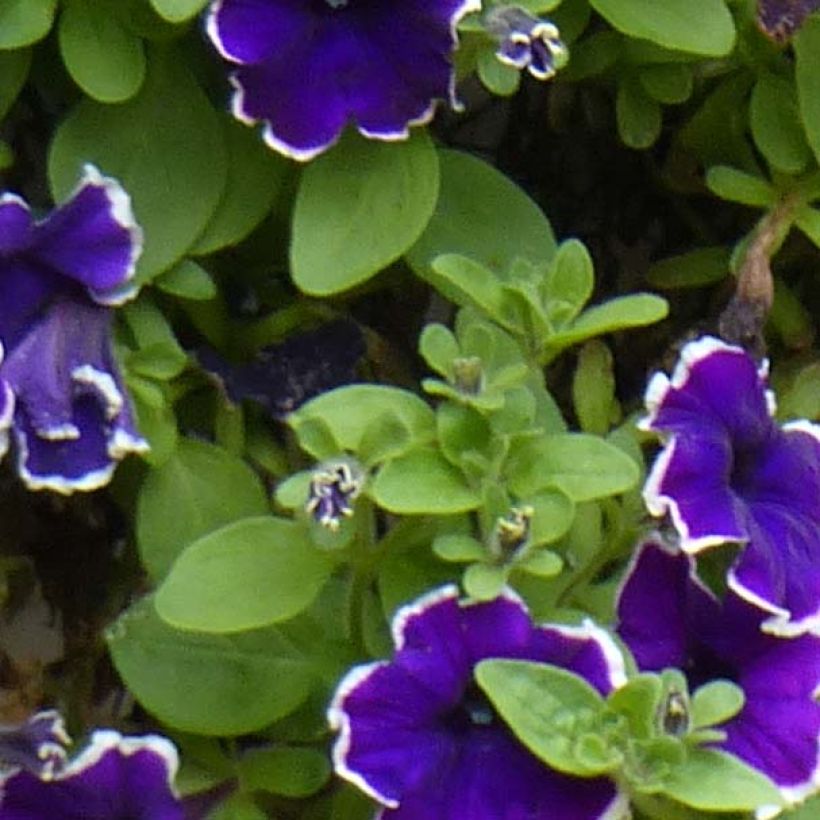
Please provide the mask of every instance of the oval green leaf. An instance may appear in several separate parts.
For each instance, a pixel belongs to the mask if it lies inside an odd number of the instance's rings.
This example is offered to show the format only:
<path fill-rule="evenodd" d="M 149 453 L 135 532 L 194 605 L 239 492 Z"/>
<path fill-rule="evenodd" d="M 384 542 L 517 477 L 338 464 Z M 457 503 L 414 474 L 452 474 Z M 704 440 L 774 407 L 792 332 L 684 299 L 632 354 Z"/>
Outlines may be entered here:
<path fill-rule="evenodd" d="M 186 548 L 176 561 L 155 596 L 155 606 L 160 617 L 174 627 L 212 633 L 229 633 L 253 629 L 290 618 L 309 606 L 331 573 L 332 564 L 327 554 L 316 550 L 304 529 L 292 521 L 270 517 L 254 517 L 235 522 L 202 537 Z"/>
<path fill-rule="evenodd" d="M 162 578 L 185 547 L 202 536 L 227 524 L 247 517 L 263 515 L 270 510 L 263 487 L 257 476 L 245 462 L 214 444 L 183 438 L 172 457 L 161 466 L 151 471 L 140 489 L 136 514 L 136 533 L 141 559 L 155 581 Z"/>
<path fill-rule="evenodd" d="M 273 628 L 232 635 L 208 635 L 175 629 L 157 617 L 149 597 L 141 601 L 124 613 L 107 632 L 106 638 L 115 666 L 133 695 L 146 710 L 173 728 L 203 735 L 234 736 L 258 730 L 296 709 L 308 695 L 313 684 L 313 673 L 305 659 L 294 653 L 293 646 Z"/>
<path fill-rule="evenodd" d="M 416 241 L 432 215 L 438 194 L 439 178 L 438 157 L 426 132 L 416 132 L 407 142 L 383 143 L 365 139 L 349 131 L 332 150 L 318 158 L 304 170 L 295 205 L 291 251 L 291 264 L 294 281 L 305 293 L 327 295 L 346 290 L 368 279 L 397 259 Z"/>

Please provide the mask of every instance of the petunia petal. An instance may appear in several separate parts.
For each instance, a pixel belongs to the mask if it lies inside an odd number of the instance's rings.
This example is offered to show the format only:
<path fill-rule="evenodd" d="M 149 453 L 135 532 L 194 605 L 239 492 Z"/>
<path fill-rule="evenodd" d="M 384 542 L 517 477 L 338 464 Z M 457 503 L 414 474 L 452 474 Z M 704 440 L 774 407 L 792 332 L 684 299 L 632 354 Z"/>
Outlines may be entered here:
<path fill-rule="evenodd" d="M 37 224 L 30 253 L 39 263 L 86 286 L 94 300 L 101 304 L 119 304 L 134 295 L 134 289 L 124 287 L 133 276 L 142 248 L 142 233 L 134 218 L 129 197 L 116 181 L 103 175 L 91 165 L 86 165 L 82 179 L 69 200 L 51 213 L 47 219 Z"/>
<path fill-rule="evenodd" d="M 14 194 L 7 193 L 0 195 L 0 255 L 5 256 L 17 253 L 27 248 L 32 240 L 34 223 L 28 205 L 21 198 Z"/>
<path fill-rule="evenodd" d="M 1 820 L 42 820 L 47 817 L 63 820 L 119 820 L 124 817 L 136 817 L 154 820 L 183 820 L 182 807 L 171 788 L 178 764 L 177 752 L 169 741 L 156 736 L 126 738 L 116 732 L 103 730 L 93 733 L 89 746 L 52 780 L 42 780 L 23 770 L 14 773 L 2 782 L 2 801 L 0 812 Z"/>

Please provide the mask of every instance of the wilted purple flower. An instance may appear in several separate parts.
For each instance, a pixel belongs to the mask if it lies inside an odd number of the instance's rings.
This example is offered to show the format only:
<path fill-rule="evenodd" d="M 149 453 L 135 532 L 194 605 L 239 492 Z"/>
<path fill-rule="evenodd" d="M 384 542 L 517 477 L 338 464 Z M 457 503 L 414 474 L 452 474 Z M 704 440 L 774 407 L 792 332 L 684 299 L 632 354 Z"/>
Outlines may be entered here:
<path fill-rule="evenodd" d="M 272 344 L 260 350 L 251 362 L 240 364 L 229 363 L 213 350 L 205 348 L 197 352 L 197 357 L 204 368 L 217 378 L 230 399 L 237 404 L 246 398 L 259 404 L 275 418 L 282 419 L 307 401 L 321 393 L 354 381 L 356 365 L 365 352 L 365 344 L 362 332 L 354 322 L 339 320 L 308 331 L 295 334 L 279 344 Z"/>
<path fill-rule="evenodd" d="M 353 515 L 353 503 L 360 493 L 364 485 L 364 475 L 360 467 L 350 459 L 338 459 L 321 465 L 312 473 L 305 510 L 321 525 L 333 531 L 338 530 L 342 519 Z"/>
<path fill-rule="evenodd" d="M 176 749 L 167 739 L 156 736 L 125 737 L 112 730 L 100 730 L 93 733 L 89 746 L 63 769 L 50 779 L 44 780 L 25 770 L 20 770 L 0 780 L 0 820 L 33 820 L 37 818 L 63 820 L 183 820 L 183 809 L 173 790 L 173 781 L 179 763 Z"/>
<path fill-rule="evenodd" d="M 93 166 L 86 166 L 83 178 L 71 198 L 41 221 L 34 221 L 27 205 L 12 193 L 0 196 L 0 339 L 6 355 L 0 364 L 0 431 L 8 417 L 8 408 L 13 402 L 13 428 L 19 474 L 29 488 L 68 492 L 97 488 L 110 479 L 117 461 L 127 454 L 148 448 L 135 427 L 131 406 L 111 349 L 111 306 L 133 296 L 135 290 L 130 283 L 141 248 L 142 235 L 133 218 L 129 198 L 116 181 L 102 176 Z"/>
<path fill-rule="evenodd" d="M 761 29 L 766 35 L 779 42 L 786 42 L 801 27 L 806 17 L 813 12 L 820 9 L 820 0 L 758 0 L 758 23 Z"/>
<path fill-rule="evenodd" d="M 722 603 L 696 579 L 694 558 L 650 540 L 641 546 L 627 574 L 617 603 L 618 633 L 631 650 L 641 671 L 659 671 L 667 667 L 681 668 L 693 689 L 714 679 L 728 679 L 742 688 L 746 700 L 740 712 L 718 728 L 726 732 L 726 739 L 716 744 L 767 775 L 779 788 L 787 803 L 799 802 L 820 789 L 820 706 L 814 698 L 820 682 L 820 636 L 806 635 L 784 640 L 759 629 L 766 613 L 730 590 Z"/>
<path fill-rule="evenodd" d="M 62 718 L 55 710 L 46 710 L 33 715 L 22 725 L 10 727 L 0 725 L 0 773 L 10 770 L 23 769 L 47 780 L 61 769 L 66 759 L 65 746 L 71 741 L 65 730 Z"/>
<path fill-rule="evenodd" d="M 644 498 L 652 515 L 669 514 L 680 536 L 682 548 L 689 553 L 727 542 L 737 542 L 745 545 L 729 573 L 728 583 L 739 595 L 772 613 L 763 628 L 779 634 L 798 634 L 820 621 L 820 428 L 802 420 L 778 426 L 772 418 L 773 399 L 766 389 L 766 367 L 759 368 L 745 350 L 708 336 L 686 345 L 671 380 L 659 372 L 650 382 L 645 399 L 649 413 L 642 428 L 659 432 L 666 442 L 644 487 Z"/>
<path fill-rule="evenodd" d="M 339 685 L 328 714 L 331 727 L 340 732 L 332 754 L 337 774 L 350 781 L 385 807 L 379 816 L 399 820 L 487 820 L 553 817 L 568 820 L 620 817 L 626 800 L 608 778 L 580 779 L 551 770 L 528 751 L 498 717 L 473 680 L 473 668 L 484 658 L 513 658 L 555 664 L 580 675 L 604 695 L 625 681 L 622 657 L 609 636 L 589 622 L 582 626 L 534 626 L 523 603 L 510 592 L 490 602 L 460 604 L 455 586 L 446 586 L 430 593 L 398 612 L 393 621 L 394 659 L 353 668 Z"/>
<path fill-rule="evenodd" d="M 527 11 L 516 6 L 501 5 L 491 8 L 485 16 L 485 25 L 487 32 L 499 40 L 499 44 L 496 55 L 500 62 L 521 70 L 526 69 L 536 79 L 545 80 L 554 76 L 568 61 L 568 50 L 561 40 L 558 28 L 552 22 L 536 17 Z"/>
<path fill-rule="evenodd" d="M 364 136 L 385 140 L 406 139 L 409 126 L 430 121 L 437 99 L 451 95 L 454 76 L 450 58 L 457 42 L 456 25 L 464 14 L 480 9 L 480 0 L 381 0 L 216 0 L 211 7 L 206 30 L 222 56 L 239 66 L 230 79 L 235 88 L 233 114 L 247 124 L 264 121 L 264 140 L 274 149 L 298 160 L 309 160 L 333 144 L 351 121 Z"/>

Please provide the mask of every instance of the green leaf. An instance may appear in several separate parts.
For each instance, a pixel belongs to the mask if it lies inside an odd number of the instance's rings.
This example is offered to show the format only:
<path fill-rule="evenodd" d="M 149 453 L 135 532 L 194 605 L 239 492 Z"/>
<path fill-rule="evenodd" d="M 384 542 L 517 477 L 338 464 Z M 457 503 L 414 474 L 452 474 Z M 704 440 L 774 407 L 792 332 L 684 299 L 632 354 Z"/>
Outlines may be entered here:
<path fill-rule="evenodd" d="M 401 514 L 450 514 L 474 509 L 480 505 L 480 495 L 468 486 L 461 472 L 448 462 L 440 452 L 431 448 L 414 449 L 386 463 L 378 473 L 369 491 L 375 502 L 388 511 Z"/>
<path fill-rule="evenodd" d="M 430 279 L 432 261 L 441 254 L 457 253 L 498 274 L 504 273 L 518 256 L 537 262 L 548 261 L 555 252 L 556 243 L 550 224 L 538 206 L 514 183 L 486 162 L 464 153 L 450 150 L 440 150 L 441 185 L 435 211 L 426 228 L 407 255 L 407 260 L 420 277 Z M 430 280 L 438 288 L 437 280 Z"/>
<path fill-rule="evenodd" d="M 145 231 L 144 251 L 137 268 L 138 281 L 144 282 L 170 267 L 181 257 L 202 231 L 215 209 L 224 187 L 226 176 L 226 150 L 217 115 L 190 73 L 182 56 L 172 50 L 155 48 L 152 52 L 147 75 L 140 92 L 126 103 L 110 106 L 87 100 L 80 103 L 58 129 L 49 153 L 49 177 L 56 200 L 62 200 L 73 189 L 83 163 L 92 161 L 105 173 L 118 178 L 132 199 L 136 218 Z"/>
<path fill-rule="evenodd" d="M 536 756 L 558 771 L 587 777 L 602 774 L 616 767 L 620 757 L 613 748 L 608 751 L 598 765 L 591 765 L 589 760 L 581 759 L 579 744 L 586 744 L 604 707 L 600 694 L 582 678 L 560 667 L 515 660 L 490 659 L 481 661 L 475 668 L 476 681 L 515 736 Z"/>
<path fill-rule="evenodd" d="M 450 330 L 441 324 L 433 323 L 425 326 L 419 339 L 419 351 L 421 355 L 432 369 L 441 375 L 448 378 L 452 377 L 453 369 L 452 362 L 462 354 L 456 338 Z"/>
<path fill-rule="evenodd" d="M 180 23 L 196 15 L 210 0 L 149 0 L 152 6 L 160 16 L 172 23 Z"/>
<path fill-rule="evenodd" d="M 806 206 L 798 210 L 795 223 L 800 230 L 818 247 L 820 247 L 820 211 Z"/>
<path fill-rule="evenodd" d="M 820 161 L 820 19 L 815 15 L 811 15 L 805 21 L 793 40 L 795 56 L 797 93 L 801 115 L 807 138 L 816 158 Z"/>
<path fill-rule="evenodd" d="M 733 20 L 724 0 L 700 0 L 696 4 L 686 0 L 663 0 L 662 4 L 655 0 L 590 0 L 590 4 L 616 29 L 632 37 L 649 40 L 670 49 L 712 56 L 721 56 L 729 53 L 733 47 L 735 35 Z"/>
<path fill-rule="evenodd" d="M 693 86 L 692 71 L 690 66 L 678 63 L 664 63 L 664 64 L 645 66 L 641 71 L 639 75 L 640 82 L 646 92 L 657 101 L 666 104 L 679 104 L 685 102 L 691 95 Z"/>
<path fill-rule="evenodd" d="M 491 565 L 484 563 L 474 563 L 465 570 L 462 581 L 465 592 L 470 597 L 479 601 L 486 601 L 494 599 L 502 592 L 507 580 L 507 567 Z"/>
<path fill-rule="evenodd" d="M 427 133 L 417 132 L 406 142 L 384 143 L 367 140 L 349 131 L 334 148 L 314 161 L 304 170 L 295 204 L 290 258 L 294 281 L 305 292 L 316 295 L 327 295 L 344 291 L 368 279 L 397 259 L 417 240 L 432 215 L 438 193 L 439 179 L 438 157 Z"/>
<path fill-rule="evenodd" d="M 556 553 L 546 550 L 538 550 L 531 554 L 523 561 L 516 564 L 516 569 L 519 569 L 529 574 L 542 578 L 552 578 L 558 575 L 563 568 L 563 561 Z"/>
<path fill-rule="evenodd" d="M 270 815 L 256 804 L 253 796 L 239 792 L 234 792 L 229 796 L 207 815 L 208 820 L 266 820 Z"/>
<path fill-rule="evenodd" d="M 549 314 L 558 324 L 564 324 L 573 320 L 581 311 L 592 294 L 594 286 L 594 268 L 590 254 L 583 243 L 575 239 L 570 239 L 560 243 L 547 275 L 545 288 Z"/>
<path fill-rule="evenodd" d="M 759 78 L 752 92 L 749 111 L 752 135 L 758 148 L 772 167 L 786 174 L 799 174 L 807 165 L 812 156 L 801 121 L 794 84 L 781 77 L 766 73 Z"/>
<path fill-rule="evenodd" d="M 579 353 L 572 386 L 573 404 L 582 430 L 587 433 L 606 435 L 611 425 L 613 404 L 615 400 L 615 382 L 612 355 L 607 345 L 599 341 L 592 341 L 583 346 Z"/>
<path fill-rule="evenodd" d="M 778 790 L 764 775 L 727 753 L 712 749 L 695 748 L 690 750 L 686 761 L 672 770 L 664 785 L 664 793 L 684 804 L 703 811 L 750 811 L 763 806 L 782 806 L 782 799 Z"/>
<path fill-rule="evenodd" d="M 448 298 L 458 304 L 471 306 L 480 310 L 486 315 L 505 325 L 509 325 L 509 301 L 505 296 L 500 280 L 488 268 L 472 259 L 461 255 L 452 253 L 436 257 L 430 264 L 431 275 L 427 276 L 431 283 Z"/>
<path fill-rule="evenodd" d="M 661 320 L 667 315 L 669 306 L 665 299 L 654 294 L 640 293 L 615 298 L 586 310 L 574 321 L 570 327 L 555 334 L 548 339 L 547 348 L 552 351 L 559 350 L 587 339 L 617 330 L 648 325 Z"/>
<path fill-rule="evenodd" d="M 648 739 L 656 733 L 656 716 L 663 692 L 662 680 L 658 675 L 648 674 L 640 674 L 630 679 L 625 685 L 613 691 L 609 696 L 607 702 L 610 709 L 626 718 L 631 735 L 638 739 Z"/>
<path fill-rule="evenodd" d="M 183 370 L 187 362 L 187 356 L 176 345 L 172 345 L 165 342 L 157 342 L 146 346 L 129 354 L 126 358 L 126 368 L 131 372 L 147 378 L 161 381 L 173 378 Z"/>
<path fill-rule="evenodd" d="M 142 41 L 124 26 L 115 8 L 98 0 L 67 0 L 61 13 L 58 30 L 59 45 L 65 66 L 74 81 L 91 97 L 103 103 L 115 103 L 125 101 L 137 93 L 145 78 L 146 64 Z"/>
<path fill-rule="evenodd" d="M 480 50 L 477 57 L 477 70 L 479 78 L 486 88 L 494 94 L 501 96 L 509 96 L 515 93 L 520 84 L 521 74 L 519 69 L 502 63 L 495 54 L 496 47 L 494 46 Z"/>
<path fill-rule="evenodd" d="M 438 536 L 433 543 L 432 548 L 436 555 L 446 562 L 461 562 L 480 561 L 486 558 L 486 552 L 482 544 L 474 538 L 465 534 L 449 534 Z"/>
<path fill-rule="evenodd" d="M 259 790 L 294 798 L 305 797 L 313 794 L 325 785 L 331 775 L 331 768 L 327 755 L 315 749 L 303 748 L 276 747 L 270 748 L 252 749 L 243 755 L 238 764 L 239 781 L 243 790 L 252 791 Z"/>
<path fill-rule="evenodd" d="M 136 535 L 142 562 L 154 579 L 163 578 L 177 557 L 188 544 L 208 533 L 236 520 L 267 513 L 268 504 L 263 486 L 251 469 L 241 460 L 215 445 L 191 439 L 182 439 L 174 455 L 160 467 L 150 472 L 139 492 L 136 514 Z"/>
<path fill-rule="evenodd" d="M 176 417 L 161 387 L 154 382 L 141 378 L 135 374 L 125 373 L 126 383 L 134 401 L 139 432 L 149 441 L 150 450 L 142 456 L 145 461 L 154 466 L 160 466 L 168 460 L 175 450 L 178 440 Z"/>
<path fill-rule="evenodd" d="M 509 477 L 509 487 L 518 496 L 523 498 L 547 488 L 559 489 L 575 502 L 587 501 L 624 492 L 635 486 L 639 479 L 639 469 L 633 460 L 620 449 L 596 436 L 569 433 L 546 436 L 517 449 L 511 458 L 506 470 Z"/>
<path fill-rule="evenodd" d="M 691 697 L 692 727 L 697 729 L 722 723 L 734 716 L 743 708 L 745 697 L 743 689 L 735 684 L 725 680 L 714 680 L 698 688 Z"/>
<path fill-rule="evenodd" d="M 0 49 L 16 49 L 36 42 L 46 36 L 50 29 L 53 22 L 57 0 L 0 0 Z"/>
<path fill-rule="evenodd" d="M 572 500 L 562 492 L 546 491 L 527 499 L 527 504 L 533 507 L 534 511 L 530 534 L 530 542 L 533 546 L 537 546 L 552 543 L 562 537 L 569 529 L 572 524 L 575 514 L 575 506 Z"/>
<path fill-rule="evenodd" d="M 27 78 L 31 61 L 31 51 L 27 49 L 18 49 L 13 51 L 0 51 L 0 120 L 2 120 L 16 100 Z"/>
<path fill-rule="evenodd" d="M 292 521 L 269 516 L 242 519 L 203 536 L 187 547 L 177 559 L 155 595 L 155 606 L 160 617 L 174 627 L 221 634 L 253 629 L 291 618 L 309 606 L 329 576 L 332 566 L 326 554 L 315 549 L 305 530 Z"/>
<path fill-rule="evenodd" d="M 662 122 L 662 114 L 660 106 L 643 88 L 635 78 L 627 77 L 619 83 L 616 98 L 616 116 L 619 136 L 627 146 L 636 149 L 645 149 L 654 144 L 660 134 Z"/>
<path fill-rule="evenodd" d="M 699 287 L 721 281 L 729 274 L 730 251 L 722 246 L 712 246 L 699 248 L 685 253 L 660 260 L 652 265 L 647 273 L 647 282 L 654 287 L 668 289 Z"/>
<path fill-rule="evenodd" d="M 205 735 L 240 735 L 260 729 L 297 708 L 307 696 L 313 684 L 313 672 L 301 656 L 295 654 L 292 646 L 275 627 L 233 635 L 209 635 L 174 629 L 156 616 L 150 597 L 129 608 L 108 630 L 106 638 L 115 666 L 133 695 L 146 710 L 173 728 Z"/>
<path fill-rule="evenodd" d="M 289 416 L 289 423 L 299 435 L 300 425 L 314 419 L 321 420 L 327 427 L 340 448 L 355 452 L 373 419 L 385 413 L 391 413 L 400 420 L 410 433 L 410 440 L 416 444 L 432 440 L 435 434 L 435 415 L 428 405 L 413 393 L 391 386 L 362 384 L 342 387 L 322 394 L 302 406 Z"/>
<path fill-rule="evenodd" d="M 283 183 L 290 169 L 290 165 L 283 157 L 269 149 L 254 130 L 230 118 L 224 117 L 221 121 L 225 136 L 228 164 L 225 188 L 212 216 L 189 252 L 194 255 L 205 255 L 243 240 L 264 218 L 281 192 Z"/>
<path fill-rule="evenodd" d="M 708 169 L 706 177 L 706 184 L 712 192 L 723 199 L 755 207 L 767 207 L 773 204 L 777 197 L 776 191 L 768 182 L 754 175 L 729 166 L 715 166 Z"/>
<path fill-rule="evenodd" d="M 154 283 L 159 290 L 182 298 L 197 301 L 207 301 L 214 297 L 217 291 L 215 283 L 208 272 L 194 261 L 185 259 L 177 265 L 159 276 Z"/>

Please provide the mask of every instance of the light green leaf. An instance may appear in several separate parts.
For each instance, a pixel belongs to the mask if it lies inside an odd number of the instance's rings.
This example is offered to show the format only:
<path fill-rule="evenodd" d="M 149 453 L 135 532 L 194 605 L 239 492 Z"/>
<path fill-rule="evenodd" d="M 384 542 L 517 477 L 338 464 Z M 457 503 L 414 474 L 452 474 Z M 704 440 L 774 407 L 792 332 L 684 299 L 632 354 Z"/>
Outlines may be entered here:
<path fill-rule="evenodd" d="M 271 517 L 254 517 L 240 520 L 207 534 L 188 546 L 180 555 L 156 593 L 155 606 L 160 617 L 174 627 L 221 634 L 254 629 L 293 617 L 310 605 L 329 576 L 332 568 L 328 555 L 315 549 L 305 530 L 293 521 Z"/>
<path fill-rule="evenodd" d="M 152 6 L 160 16 L 172 23 L 177 23 L 182 22 L 196 15 L 199 11 L 205 7 L 209 0 L 149 0 Z"/>
<path fill-rule="evenodd" d="M 782 799 L 778 790 L 764 775 L 727 753 L 713 749 L 695 748 L 690 750 L 686 761 L 672 770 L 665 783 L 664 790 L 665 794 L 695 809 L 707 811 L 751 811 L 759 807 L 782 805 Z"/>
<path fill-rule="evenodd" d="M 562 349 L 587 339 L 617 330 L 648 325 L 665 318 L 668 312 L 668 304 L 666 300 L 653 294 L 642 293 L 628 295 L 616 298 L 595 306 L 583 312 L 568 329 L 561 331 L 548 338 L 547 347 L 551 350 Z"/>
<path fill-rule="evenodd" d="M 635 486 L 639 479 L 639 469 L 633 460 L 620 449 L 598 437 L 585 434 L 568 433 L 543 437 L 519 448 L 514 452 L 506 469 L 511 490 L 519 497 L 525 497 L 547 488 L 559 489 L 575 502 L 587 501 L 624 492 Z"/>
<path fill-rule="evenodd" d="M 451 377 L 453 372 L 452 364 L 454 359 L 458 358 L 461 354 L 460 348 L 456 338 L 450 330 L 443 325 L 436 323 L 432 323 L 425 326 L 419 339 L 419 352 L 431 368 L 439 374 L 445 377 Z"/>
<path fill-rule="evenodd" d="M 462 581 L 465 592 L 470 598 L 480 601 L 486 601 L 494 599 L 502 592 L 507 580 L 507 571 L 506 567 L 480 563 L 473 563 L 465 570 Z"/>
<path fill-rule="evenodd" d="M 425 277 L 447 297 L 458 304 L 476 307 L 488 316 L 505 325 L 509 324 L 509 299 L 505 297 L 500 279 L 481 263 L 459 254 L 451 253 L 436 257 L 430 264 L 430 273 Z"/>
<path fill-rule="evenodd" d="M 221 198 L 207 225 L 190 250 L 193 255 L 205 255 L 243 240 L 264 219 L 282 189 L 282 184 L 291 167 L 283 157 L 269 149 L 255 131 L 226 116 L 221 122 L 224 132 L 228 155 L 227 178 Z"/>
<path fill-rule="evenodd" d="M 0 49 L 16 49 L 34 43 L 46 36 L 50 29 L 53 22 L 57 0 L 0 0 Z"/>
<path fill-rule="evenodd" d="M 537 262 L 549 261 L 555 251 L 556 243 L 549 222 L 535 203 L 514 183 L 486 162 L 464 153 L 450 150 L 440 150 L 441 186 L 435 211 L 423 233 L 407 255 L 407 260 L 420 277 L 427 279 L 431 276 L 431 264 L 436 257 L 451 253 L 463 255 L 497 274 L 503 274 L 518 256 Z M 438 281 L 431 281 L 438 288 Z"/>
<path fill-rule="evenodd" d="M 702 686 L 695 691 L 691 698 L 692 726 L 697 729 L 722 723 L 734 716 L 743 708 L 745 697 L 743 689 L 727 680 L 714 680 Z"/>
<path fill-rule="evenodd" d="M 275 627 L 232 635 L 209 635 L 174 629 L 156 616 L 150 597 L 129 608 L 109 629 L 106 638 L 113 661 L 129 690 L 143 707 L 170 727 L 203 735 L 234 736 L 258 730 L 297 708 L 307 696 L 313 684 L 313 673 L 305 659 L 294 652 L 293 646 Z"/>
<path fill-rule="evenodd" d="M 793 43 L 795 55 L 797 93 L 801 115 L 807 138 L 816 158 L 820 161 L 820 18 L 812 14 L 806 20 L 794 38 Z"/>
<path fill-rule="evenodd" d="M 615 382 L 612 355 L 607 345 L 600 341 L 590 341 L 580 349 L 572 386 L 573 404 L 582 430 L 587 433 L 606 435 L 611 425 L 613 405 L 615 401 Z"/>
<path fill-rule="evenodd" d="M 126 103 L 110 107 L 87 99 L 80 103 L 58 129 L 49 154 L 49 177 L 56 200 L 61 200 L 74 188 L 82 163 L 93 162 L 105 173 L 117 178 L 132 198 L 136 219 L 145 231 L 144 251 L 137 268 L 138 280 L 144 282 L 168 268 L 182 256 L 210 219 L 224 187 L 226 176 L 226 149 L 216 113 L 186 67 L 186 60 L 172 50 L 156 48 L 152 51 L 147 75 L 140 92 Z"/>
<path fill-rule="evenodd" d="M 428 405 L 413 393 L 391 386 L 362 384 L 342 387 L 322 394 L 303 405 L 289 417 L 289 424 L 299 433 L 300 426 L 313 419 L 321 420 L 327 427 L 335 440 L 342 449 L 355 452 L 372 420 L 383 413 L 393 413 L 410 432 L 411 441 L 418 443 L 429 441 L 435 436 L 435 415 Z"/>
<path fill-rule="evenodd" d="M 723 0 L 700 0 L 696 3 L 686 0 L 596 0 L 590 0 L 591 5 L 616 29 L 632 37 L 649 40 L 670 49 L 712 56 L 721 56 L 729 53 L 734 44 L 735 32 L 732 16 Z"/>
<path fill-rule="evenodd" d="M 446 534 L 436 538 L 432 546 L 433 551 L 443 560 L 451 562 L 460 562 L 481 561 L 487 557 L 486 550 L 480 542 L 471 536 L 464 534 Z"/>
<path fill-rule="evenodd" d="M 798 211 L 795 223 L 806 236 L 818 247 L 820 247 L 820 211 L 808 206 L 805 206 Z"/>
<path fill-rule="evenodd" d="M 124 26 L 114 7 L 98 0 L 67 0 L 61 13 L 58 30 L 59 45 L 65 66 L 72 78 L 89 96 L 103 103 L 115 103 L 125 101 L 137 93 L 145 78 L 146 64 L 142 41 Z"/>
<path fill-rule="evenodd" d="M 142 562 L 155 580 L 162 578 L 185 547 L 198 538 L 231 522 L 248 517 L 265 514 L 269 508 L 263 486 L 251 469 L 241 460 L 215 445 L 191 439 L 182 439 L 174 455 L 159 468 L 148 473 L 138 496 L 136 516 L 136 534 Z"/>
<path fill-rule="evenodd" d="M 367 140 L 349 131 L 334 148 L 314 161 L 304 170 L 295 204 L 290 258 L 294 281 L 305 292 L 316 295 L 327 295 L 344 291 L 368 279 L 397 259 L 416 241 L 432 215 L 438 193 L 439 177 L 438 158 L 429 137 L 423 132 L 417 132 L 406 142 L 383 143 Z"/>
<path fill-rule="evenodd" d="M 448 462 L 440 452 L 431 448 L 413 450 L 386 463 L 378 473 L 369 491 L 375 502 L 388 511 L 403 514 L 444 514 L 462 512 L 479 507 L 480 499 L 478 493 L 469 487 L 460 471 Z"/>
<path fill-rule="evenodd" d="M 591 765 L 587 755 L 582 755 L 583 748 L 594 736 L 595 723 L 603 711 L 604 703 L 599 693 L 582 678 L 560 667 L 526 661 L 491 659 L 481 661 L 475 668 L 476 681 L 512 732 L 533 754 L 558 771 L 587 777 L 602 774 L 613 769 L 621 759 L 615 749 L 605 750 L 599 765 Z"/>
<path fill-rule="evenodd" d="M 545 288 L 549 314 L 555 323 L 564 324 L 574 319 L 580 312 L 592 294 L 594 286 L 594 269 L 592 260 L 585 245 L 577 239 L 570 239 L 560 243 L 547 275 Z"/>

